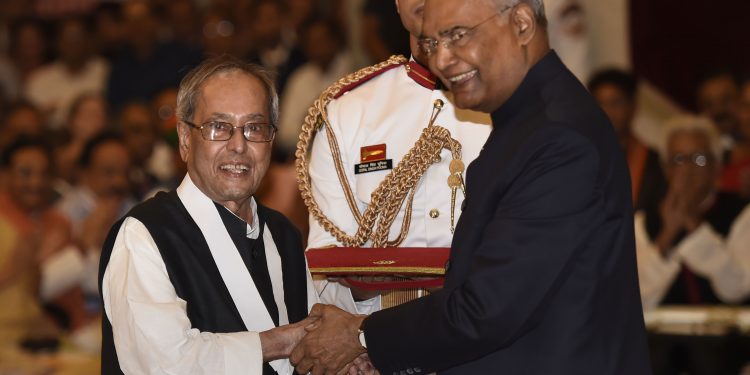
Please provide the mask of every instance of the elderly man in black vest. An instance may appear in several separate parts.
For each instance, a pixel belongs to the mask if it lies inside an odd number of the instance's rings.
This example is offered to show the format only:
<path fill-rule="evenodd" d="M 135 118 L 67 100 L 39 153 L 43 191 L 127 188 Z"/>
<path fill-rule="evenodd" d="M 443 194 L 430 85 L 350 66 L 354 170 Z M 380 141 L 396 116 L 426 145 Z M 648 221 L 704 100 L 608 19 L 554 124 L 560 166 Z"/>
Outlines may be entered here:
<path fill-rule="evenodd" d="M 103 249 L 99 272 L 100 288 L 106 315 L 103 321 L 102 374 L 291 374 L 293 369 L 285 358 L 303 335 L 309 308 L 317 299 L 305 261 L 300 234 L 285 217 L 255 201 L 253 195 L 268 167 L 278 116 L 278 100 L 272 79 L 260 67 L 227 57 L 204 61 L 181 81 L 177 102 L 179 145 L 182 158 L 187 164 L 188 173 L 176 191 L 163 193 L 137 206 L 112 228 Z"/>

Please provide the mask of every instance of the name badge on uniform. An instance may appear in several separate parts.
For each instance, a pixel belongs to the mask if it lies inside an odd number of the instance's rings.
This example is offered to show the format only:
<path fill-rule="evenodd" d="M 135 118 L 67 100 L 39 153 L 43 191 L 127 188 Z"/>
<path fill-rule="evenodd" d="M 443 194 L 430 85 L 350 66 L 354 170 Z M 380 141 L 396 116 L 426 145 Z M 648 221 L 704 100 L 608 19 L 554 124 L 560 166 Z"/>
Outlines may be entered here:
<path fill-rule="evenodd" d="M 360 164 L 355 164 L 355 174 L 358 174 L 392 169 L 392 159 L 386 159 L 386 143 L 381 144 L 361 147 L 360 152 Z"/>

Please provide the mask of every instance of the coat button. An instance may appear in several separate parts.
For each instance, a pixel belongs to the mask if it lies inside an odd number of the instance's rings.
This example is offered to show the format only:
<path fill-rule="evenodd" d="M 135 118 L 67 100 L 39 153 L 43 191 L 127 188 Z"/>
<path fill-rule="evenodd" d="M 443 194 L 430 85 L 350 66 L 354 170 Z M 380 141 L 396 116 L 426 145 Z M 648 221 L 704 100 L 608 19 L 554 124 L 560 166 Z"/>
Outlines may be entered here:
<path fill-rule="evenodd" d="M 437 209 L 434 208 L 429 211 L 429 216 L 434 219 L 439 217 L 440 213 L 438 209 Z"/>

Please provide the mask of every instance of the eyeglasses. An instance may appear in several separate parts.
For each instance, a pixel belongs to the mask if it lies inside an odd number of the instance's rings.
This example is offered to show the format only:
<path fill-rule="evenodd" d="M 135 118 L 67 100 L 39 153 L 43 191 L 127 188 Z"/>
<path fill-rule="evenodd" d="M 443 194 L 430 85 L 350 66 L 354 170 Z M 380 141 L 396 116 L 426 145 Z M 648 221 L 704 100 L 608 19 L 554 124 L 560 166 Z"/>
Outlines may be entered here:
<path fill-rule="evenodd" d="M 181 120 L 186 124 L 201 131 L 203 139 L 211 141 L 226 141 L 232 138 L 235 128 L 242 128 L 242 134 L 247 141 L 254 142 L 269 142 L 274 139 L 277 128 L 273 125 L 266 123 L 247 123 L 243 125 L 237 126 L 227 122 L 215 121 L 206 122 L 200 126 L 185 120 Z"/>
<path fill-rule="evenodd" d="M 425 56 L 429 57 L 435 53 L 439 44 L 443 46 L 446 49 L 450 49 L 456 47 L 460 48 L 466 46 L 471 36 L 476 29 L 494 18 L 501 15 L 508 10 L 513 8 L 516 6 L 507 6 L 507 7 L 471 27 L 455 27 L 449 31 L 445 31 L 440 33 L 442 36 L 438 40 L 431 38 L 423 37 L 418 40 L 418 46 Z"/>
<path fill-rule="evenodd" d="M 712 155 L 698 152 L 691 154 L 678 154 L 674 155 L 670 161 L 672 165 L 678 166 L 682 166 L 691 163 L 698 167 L 704 167 L 713 162 L 714 159 Z"/>

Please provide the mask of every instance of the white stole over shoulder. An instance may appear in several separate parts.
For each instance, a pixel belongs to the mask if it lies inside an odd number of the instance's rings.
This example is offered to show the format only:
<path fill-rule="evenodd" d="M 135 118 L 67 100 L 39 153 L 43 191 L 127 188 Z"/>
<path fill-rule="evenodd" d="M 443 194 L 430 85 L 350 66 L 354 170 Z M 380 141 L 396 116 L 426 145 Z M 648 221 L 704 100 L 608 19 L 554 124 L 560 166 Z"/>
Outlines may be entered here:
<path fill-rule="evenodd" d="M 192 181 L 187 174 L 177 190 L 178 197 L 200 229 L 209 246 L 212 256 L 247 329 L 252 332 L 261 332 L 275 328 L 274 323 L 264 303 L 240 254 L 223 223 L 213 201 L 202 192 Z M 267 226 L 265 225 L 263 239 L 266 252 L 266 258 L 276 304 L 278 308 L 280 325 L 288 324 L 287 310 L 285 305 L 281 261 L 280 255 Z M 294 369 L 286 358 L 269 362 L 278 374 L 293 374 Z M 315 300 L 310 301 L 310 291 L 312 282 L 308 280 L 308 303 L 309 307 Z"/>

